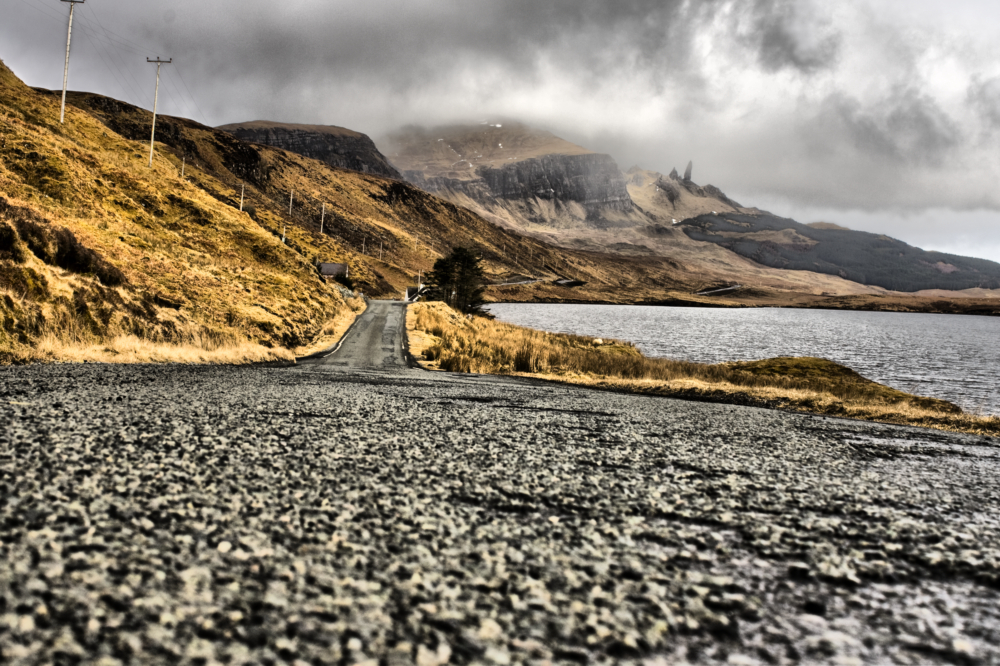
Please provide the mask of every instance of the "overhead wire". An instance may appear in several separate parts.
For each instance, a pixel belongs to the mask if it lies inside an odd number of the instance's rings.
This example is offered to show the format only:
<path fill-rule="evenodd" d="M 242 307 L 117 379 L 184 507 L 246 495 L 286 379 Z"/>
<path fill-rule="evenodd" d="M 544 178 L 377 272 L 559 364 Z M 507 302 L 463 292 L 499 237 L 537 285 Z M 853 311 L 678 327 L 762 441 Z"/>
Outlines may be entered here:
<path fill-rule="evenodd" d="M 99 41 L 95 43 L 88 32 L 83 32 L 83 34 L 104 64 L 106 69 L 110 72 L 122 93 L 123 97 L 127 99 L 130 95 L 134 95 L 135 91 L 129 92 L 119 76 L 120 72 L 116 73 L 112 68 L 107 59 L 103 51 L 104 47 Z"/>
<path fill-rule="evenodd" d="M 104 66 L 126 97 L 131 95 L 140 107 L 145 94 L 141 92 L 144 87 L 137 79 L 121 51 L 129 51 L 148 57 L 149 49 L 106 27 L 100 17 L 96 6 L 89 7 L 87 14 L 74 15 L 75 30 L 82 32 L 97 54 Z M 181 86 L 172 80 L 172 76 L 164 77 L 177 96 L 178 100 L 193 117 L 196 113 L 200 122 L 207 123 L 207 117 L 198 104 L 179 67 L 173 67 Z M 64 22 L 69 18 L 44 3 L 44 0 L 20 0 L 23 4 L 53 20 Z"/>
<path fill-rule="evenodd" d="M 124 58 L 118 50 L 113 41 L 109 37 L 110 31 L 105 27 L 94 7 L 94 11 L 91 12 L 95 21 L 103 32 L 108 43 L 114 48 L 114 52 L 136 86 L 138 90 L 142 91 L 142 87 L 132 72 L 132 68 L 129 67 Z M 142 94 L 137 94 L 137 100 L 142 100 Z"/>
<path fill-rule="evenodd" d="M 196 114 L 191 111 L 197 112 L 200 121 L 204 123 L 207 118 L 198 106 L 197 101 L 183 78 L 179 65 L 175 62 L 170 71 L 176 72 L 187 95 L 172 81 L 172 74 L 166 77 L 180 99 L 192 117 Z M 144 50 L 140 45 L 106 27 L 95 8 L 93 16 L 103 30 L 109 41 L 121 44 L 123 48 L 139 53 L 147 54 L 148 50 Z"/>
<path fill-rule="evenodd" d="M 68 20 L 66 16 L 59 13 L 47 5 L 41 5 L 34 3 L 28 1 L 30 0 L 21 0 L 21 2 L 35 10 L 47 15 L 51 18 L 56 18 L 62 21 Z"/>
<path fill-rule="evenodd" d="M 108 71 L 127 97 L 130 93 L 127 89 L 131 89 L 131 94 L 141 98 L 131 86 L 124 74 L 119 68 L 118 76 L 108 62 L 115 63 L 110 53 L 107 49 L 108 44 L 94 28 L 88 26 L 87 16 L 74 14 L 74 19 L 76 30 L 83 34 L 97 54 Z M 49 18 L 64 24 L 68 17 L 63 15 L 37 0 L 33 2 L 26 0 L 21 0 L 22 3 Z M 99 46 L 105 48 L 104 53 Z"/>
<path fill-rule="evenodd" d="M 186 83 L 182 75 L 181 68 L 177 68 L 176 71 L 177 75 L 181 81 L 189 96 L 192 101 L 193 102 L 203 124 L 207 124 L 207 116 L 202 111 L 198 105 L 197 100 Z"/>
<path fill-rule="evenodd" d="M 170 71 L 176 63 L 175 63 L 165 70 L 165 75 L 161 77 L 174 92 L 177 96 L 177 98 L 183 105 L 185 109 L 185 112 L 190 118 L 193 114 L 189 102 L 180 90 L 177 85 L 173 80 Z"/>

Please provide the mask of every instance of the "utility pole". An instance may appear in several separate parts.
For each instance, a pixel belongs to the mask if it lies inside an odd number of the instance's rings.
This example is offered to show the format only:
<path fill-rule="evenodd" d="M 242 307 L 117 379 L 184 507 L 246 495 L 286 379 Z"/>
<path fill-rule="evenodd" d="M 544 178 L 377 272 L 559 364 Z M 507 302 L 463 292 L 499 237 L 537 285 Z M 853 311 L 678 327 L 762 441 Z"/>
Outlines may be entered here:
<path fill-rule="evenodd" d="M 186 157 L 182 157 L 182 170 L 181 175 L 182 179 L 184 178 L 186 163 Z"/>
<path fill-rule="evenodd" d="M 70 6 L 67 41 L 64 69 L 64 74 L 60 123 L 64 124 L 65 111 L 70 55 L 71 36 L 75 4 L 83 4 L 86 0 L 60 0 L 63 2 L 68 2 Z"/>
<path fill-rule="evenodd" d="M 149 163 L 149 167 L 152 168 L 154 150 L 155 130 L 157 110 L 158 100 L 158 92 L 160 77 L 160 68 L 162 64 L 172 64 L 172 58 L 166 61 L 161 60 L 158 56 L 157 60 L 152 60 L 147 57 L 147 63 L 153 63 L 157 64 L 156 87 L 154 97 L 154 104 L 152 126 Z"/>
<path fill-rule="evenodd" d="M 242 213 L 244 204 L 245 186 L 245 182 L 241 184 L 241 193 L 240 210 Z"/>
<path fill-rule="evenodd" d="M 323 233 L 325 218 L 325 203 L 323 203 L 322 206 L 321 218 L 321 222 L 320 235 L 324 234 Z"/>
<path fill-rule="evenodd" d="M 382 261 L 383 253 L 383 243 L 384 242 L 380 241 L 380 251 L 379 260 Z"/>
<path fill-rule="evenodd" d="M 286 240 L 286 225 L 283 225 L 282 243 L 285 244 Z"/>
<path fill-rule="evenodd" d="M 290 217 L 292 214 L 294 196 L 294 192 L 293 189 L 290 193 L 289 215 Z"/>

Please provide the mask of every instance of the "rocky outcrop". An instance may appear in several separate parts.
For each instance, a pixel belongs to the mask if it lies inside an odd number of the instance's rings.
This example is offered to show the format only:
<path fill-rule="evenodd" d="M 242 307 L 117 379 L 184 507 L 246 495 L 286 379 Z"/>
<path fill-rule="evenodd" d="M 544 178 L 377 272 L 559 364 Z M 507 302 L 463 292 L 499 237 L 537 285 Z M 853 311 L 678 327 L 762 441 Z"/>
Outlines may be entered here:
<path fill-rule="evenodd" d="M 463 180 L 441 177 L 429 178 L 420 170 L 407 170 L 402 174 L 407 181 L 427 191 L 444 194 L 462 194 L 484 205 L 489 205 L 497 200 L 520 201 L 547 200 L 563 204 L 571 202 L 579 204 L 599 218 L 601 211 L 632 212 L 634 205 L 626 187 L 626 180 L 615 161 L 609 155 L 595 154 L 578 155 L 550 155 L 524 160 L 498 168 L 481 167 L 476 170 L 477 179 Z"/>
<path fill-rule="evenodd" d="M 576 202 L 588 208 L 596 207 L 630 213 L 634 205 L 627 191 L 625 179 L 617 164 L 609 155 L 597 154 L 579 155 L 551 155 L 525 160 L 496 169 L 483 167 L 477 171 L 493 195 L 505 199 L 529 199 L 534 198 Z"/>
<path fill-rule="evenodd" d="M 342 128 L 331 126 L 301 125 L 254 121 L 254 122 L 225 125 L 218 128 L 246 141 L 272 146 L 318 160 L 335 167 L 401 180 L 402 176 L 389 162 L 367 135 Z"/>

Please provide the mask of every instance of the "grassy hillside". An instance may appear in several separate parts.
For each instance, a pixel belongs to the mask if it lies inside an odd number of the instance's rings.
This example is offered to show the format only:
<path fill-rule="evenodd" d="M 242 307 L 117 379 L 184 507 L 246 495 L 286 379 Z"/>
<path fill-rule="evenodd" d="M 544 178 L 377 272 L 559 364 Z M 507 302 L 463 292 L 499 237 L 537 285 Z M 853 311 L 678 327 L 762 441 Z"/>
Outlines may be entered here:
<path fill-rule="evenodd" d="M 237 208 L 243 185 L 254 221 L 278 236 L 287 224 L 288 245 L 303 255 L 320 260 L 349 261 L 354 281 L 367 295 L 395 297 L 456 245 L 471 247 L 481 254 L 489 280 L 500 283 L 528 275 L 549 284 L 554 278 L 569 277 L 586 282 L 595 294 L 637 294 L 636 298 L 664 297 L 672 290 L 690 290 L 696 285 L 675 262 L 660 259 L 641 263 L 622 262 L 619 256 L 600 252 L 567 250 L 497 225 L 460 206 L 404 182 L 337 168 L 280 148 L 245 142 L 226 132 L 180 118 L 160 117 L 157 122 L 158 147 L 176 168 L 186 159 L 188 180 L 218 200 Z M 111 130 L 148 148 L 149 112 L 96 94 L 70 93 L 71 103 L 95 116 Z M 294 205 L 289 215 L 289 196 L 294 190 Z"/>
<path fill-rule="evenodd" d="M 194 169 L 190 181 L 182 180 L 171 155 L 158 154 L 152 169 L 147 168 L 144 147 L 109 130 L 92 115 L 69 106 L 65 125 L 59 125 L 59 98 L 31 90 L 0 63 L 0 360 L 7 362 L 43 358 L 108 358 L 219 361 L 291 358 L 290 350 L 307 343 L 326 327 L 351 316 L 352 308 L 341 291 L 320 281 L 307 254 L 280 242 L 270 227 L 233 208 L 221 195 L 225 185 Z M 336 255 L 341 249 L 331 241 L 322 249 Z M 302 235 L 292 232 L 293 244 Z"/>
<path fill-rule="evenodd" d="M 359 306 L 343 288 L 320 281 L 314 265 L 320 261 L 347 262 L 356 288 L 373 297 L 396 296 L 454 246 L 466 245 L 481 253 L 488 275 L 497 282 L 527 276 L 547 281 L 566 276 L 589 283 L 587 300 L 633 292 L 643 298 L 691 288 L 673 262 L 622 264 L 613 256 L 563 250 L 500 228 L 470 212 L 404 183 L 341 169 L 279 149 L 244 142 L 224 132 L 182 118 L 158 117 L 156 153 L 152 168 L 148 168 L 148 139 L 151 117 L 147 111 L 98 95 L 70 92 L 65 126 L 59 124 L 59 94 L 29 88 L 0 62 L 0 358 L 5 362 L 45 359 L 228 361 L 291 358 L 293 352 L 344 326 Z"/>

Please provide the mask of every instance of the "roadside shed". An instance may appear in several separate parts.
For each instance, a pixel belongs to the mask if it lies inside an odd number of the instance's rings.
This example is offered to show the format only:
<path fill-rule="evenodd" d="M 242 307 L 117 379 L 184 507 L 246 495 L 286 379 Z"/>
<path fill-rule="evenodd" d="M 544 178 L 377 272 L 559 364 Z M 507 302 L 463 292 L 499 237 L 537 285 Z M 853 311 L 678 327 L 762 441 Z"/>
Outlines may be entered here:
<path fill-rule="evenodd" d="M 338 277 L 349 277 L 349 266 L 345 263 L 320 263 L 319 268 L 321 277 L 328 280 L 334 279 Z"/>

